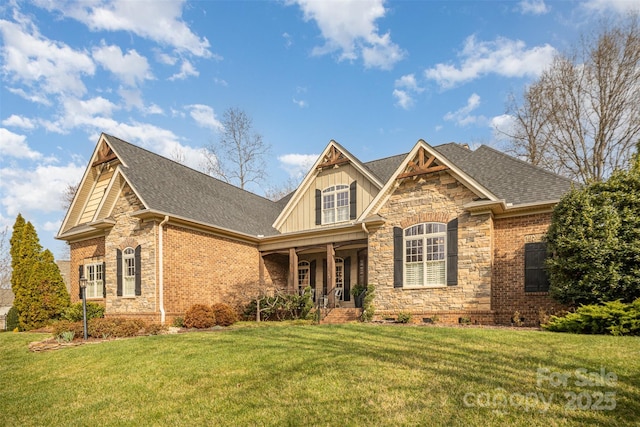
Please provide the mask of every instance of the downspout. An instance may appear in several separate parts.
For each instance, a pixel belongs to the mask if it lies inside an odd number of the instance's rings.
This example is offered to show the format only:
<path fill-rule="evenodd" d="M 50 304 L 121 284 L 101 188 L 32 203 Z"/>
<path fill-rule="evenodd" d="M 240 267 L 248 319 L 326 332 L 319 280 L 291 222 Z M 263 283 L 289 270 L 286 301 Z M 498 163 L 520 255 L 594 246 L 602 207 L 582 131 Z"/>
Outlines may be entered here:
<path fill-rule="evenodd" d="M 168 214 L 159 225 L 159 289 L 159 305 L 161 316 L 161 324 L 164 325 L 165 321 L 164 297 L 163 269 L 163 260 L 164 256 L 163 251 L 163 227 L 169 220 Z"/>
<path fill-rule="evenodd" d="M 365 223 L 363 222 L 361 223 L 363 231 L 365 231 L 366 234 L 369 234 L 369 230 L 367 228 Z"/>

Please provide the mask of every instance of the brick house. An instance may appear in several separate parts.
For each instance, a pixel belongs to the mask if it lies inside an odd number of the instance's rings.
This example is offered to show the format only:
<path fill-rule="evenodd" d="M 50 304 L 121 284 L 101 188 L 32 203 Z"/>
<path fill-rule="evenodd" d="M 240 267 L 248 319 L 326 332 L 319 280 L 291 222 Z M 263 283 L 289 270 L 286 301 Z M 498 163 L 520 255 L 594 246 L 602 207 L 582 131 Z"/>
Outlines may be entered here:
<path fill-rule="evenodd" d="M 548 284 L 542 265 L 546 253 L 543 241 L 554 206 L 573 183 L 483 145 L 475 150 L 453 143 L 432 147 L 420 139 L 409 153 L 363 163 L 334 141 L 329 142 L 296 191 L 276 203 L 213 178 L 114 137 L 102 134 L 57 237 L 71 244 L 71 298 L 78 298 L 80 277 L 87 279 L 87 298 L 105 304 L 107 315 L 139 316 L 164 322 L 183 314 L 192 304 L 222 302 L 241 307 L 260 294 L 278 289 L 294 292 L 311 285 L 315 300 L 329 306 L 354 307 L 351 291 L 356 284 L 375 284 L 376 316 L 385 318 L 406 312 L 426 321 L 436 316 L 440 321 L 449 322 L 509 323 L 517 310 L 527 323 L 536 324 L 540 310 L 550 310 L 556 304 L 547 296 Z"/>

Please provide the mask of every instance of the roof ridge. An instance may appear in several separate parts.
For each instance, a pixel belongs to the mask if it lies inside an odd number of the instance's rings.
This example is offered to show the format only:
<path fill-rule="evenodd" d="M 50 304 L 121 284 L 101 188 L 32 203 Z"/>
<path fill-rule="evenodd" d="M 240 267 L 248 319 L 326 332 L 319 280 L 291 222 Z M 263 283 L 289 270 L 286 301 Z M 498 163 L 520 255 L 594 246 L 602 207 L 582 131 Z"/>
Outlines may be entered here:
<path fill-rule="evenodd" d="M 258 194 L 215 177 L 204 172 L 190 167 L 167 157 L 163 156 L 148 149 L 124 140 L 122 139 L 106 133 L 103 134 L 109 137 L 116 139 L 135 148 L 146 152 L 154 156 L 158 157 L 162 159 L 170 162 L 176 165 L 184 168 L 188 170 L 202 175 L 216 181 L 220 183 L 231 187 L 237 190 L 243 191 L 249 194 L 263 199 L 272 203 L 276 203 L 276 202 Z"/>
<path fill-rule="evenodd" d="M 569 178 L 536 165 L 534 165 L 517 157 L 512 156 L 486 144 L 483 144 L 474 151 L 482 149 L 487 149 L 508 159 L 519 163 L 524 166 L 538 171 L 554 177 L 562 179 L 571 183 L 575 183 L 577 182 Z"/>

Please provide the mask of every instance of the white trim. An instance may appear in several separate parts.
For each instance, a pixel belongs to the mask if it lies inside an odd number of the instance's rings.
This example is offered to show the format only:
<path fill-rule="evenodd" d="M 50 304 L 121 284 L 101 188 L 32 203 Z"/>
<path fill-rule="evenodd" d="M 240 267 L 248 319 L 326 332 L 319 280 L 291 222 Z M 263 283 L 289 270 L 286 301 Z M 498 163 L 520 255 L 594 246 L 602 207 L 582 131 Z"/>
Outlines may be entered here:
<path fill-rule="evenodd" d="M 293 195 L 274 222 L 272 227 L 278 229 L 282 226 L 295 207 L 314 181 L 318 173 L 318 167 L 331 148 L 334 147 L 344 155 L 355 168 L 359 172 L 363 175 L 379 189 L 383 188 L 383 183 L 377 178 L 366 168 L 362 162 L 355 157 L 347 150 L 334 140 L 331 140 L 318 157 Z"/>
<path fill-rule="evenodd" d="M 433 156 L 437 159 L 439 164 L 448 167 L 447 173 L 449 173 L 471 191 L 480 197 L 495 201 L 499 200 L 496 196 L 472 178 L 457 167 L 443 155 L 420 138 L 398 167 L 378 194 L 360 216 L 365 218 L 371 215 L 377 214 L 380 208 L 388 201 L 399 182 L 397 178 L 406 168 L 408 163 L 416 156 L 420 148 L 425 149 L 428 154 Z"/>

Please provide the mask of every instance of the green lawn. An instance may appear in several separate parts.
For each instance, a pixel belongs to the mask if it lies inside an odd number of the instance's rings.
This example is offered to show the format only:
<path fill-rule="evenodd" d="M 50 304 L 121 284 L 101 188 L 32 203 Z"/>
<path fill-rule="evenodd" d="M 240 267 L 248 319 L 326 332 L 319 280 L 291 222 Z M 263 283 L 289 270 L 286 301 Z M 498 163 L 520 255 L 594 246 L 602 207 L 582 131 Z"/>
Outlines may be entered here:
<path fill-rule="evenodd" d="M 583 336 L 524 330 L 364 325 L 271 325 L 252 327 L 246 324 L 222 331 L 144 337 L 93 344 L 40 353 L 29 353 L 28 342 L 44 339 L 42 334 L 0 333 L 0 425 L 163 425 L 339 425 L 390 425 L 524 425 L 554 426 L 567 425 L 638 425 L 640 421 L 640 339 L 635 337 Z"/>

